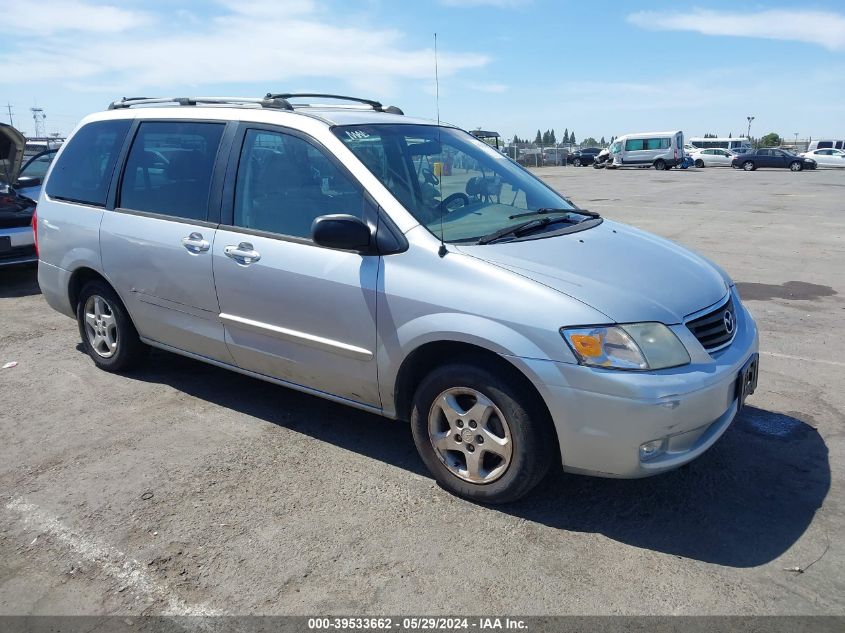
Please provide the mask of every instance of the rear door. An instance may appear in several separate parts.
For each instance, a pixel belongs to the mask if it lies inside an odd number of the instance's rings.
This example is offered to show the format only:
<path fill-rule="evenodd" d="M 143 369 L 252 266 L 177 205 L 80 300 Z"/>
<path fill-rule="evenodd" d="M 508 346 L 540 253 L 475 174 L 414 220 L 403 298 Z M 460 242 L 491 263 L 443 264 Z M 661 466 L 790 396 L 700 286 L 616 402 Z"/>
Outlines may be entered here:
<path fill-rule="evenodd" d="M 237 142 L 227 174 L 223 218 L 213 246 L 214 271 L 221 318 L 230 352 L 240 367 L 299 386 L 380 408 L 376 363 L 376 296 L 380 258 L 316 246 L 311 239 L 311 224 L 319 215 L 349 213 L 372 223 L 374 210 L 357 182 L 330 153 L 312 138 L 286 128 L 246 125 Z"/>
<path fill-rule="evenodd" d="M 115 208 L 104 214 L 100 232 L 104 271 L 124 301 L 141 336 L 162 344 L 220 361 L 231 362 L 220 321 L 212 268 L 211 250 L 219 218 L 209 211 L 216 163 L 221 177 L 225 166 L 217 157 L 228 125 L 223 122 L 177 120 L 165 121 L 143 120 L 136 126 L 118 190 Z M 230 123 L 229 140 L 235 132 Z"/>

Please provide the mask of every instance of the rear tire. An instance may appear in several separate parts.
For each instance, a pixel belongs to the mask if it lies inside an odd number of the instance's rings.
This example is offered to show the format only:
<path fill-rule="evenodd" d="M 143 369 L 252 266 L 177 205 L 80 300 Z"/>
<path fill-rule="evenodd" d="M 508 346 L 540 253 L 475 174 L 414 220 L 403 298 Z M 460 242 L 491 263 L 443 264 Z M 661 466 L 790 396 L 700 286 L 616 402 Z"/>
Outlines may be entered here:
<path fill-rule="evenodd" d="M 751 171 L 755 170 L 755 166 L 753 162 L 751 161 L 745 161 L 742 166 L 743 170 L 747 171 Z"/>
<path fill-rule="evenodd" d="M 438 483 L 449 492 L 474 501 L 493 504 L 513 501 L 523 496 L 536 486 L 548 471 L 557 445 L 552 425 L 545 411 L 536 404 L 536 395 L 527 393 L 512 381 L 469 361 L 449 365 L 436 369 L 423 379 L 415 393 L 411 415 L 411 425 L 415 444 L 423 461 Z"/>
<path fill-rule="evenodd" d="M 149 348 L 142 343 L 125 307 L 116 293 L 109 285 L 102 281 L 95 280 L 87 283 L 80 292 L 77 308 L 77 320 L 83 347 L 88 354 L 99 368 L 111 372 L 122 372 L 137 366 L 146 358 Z"/>
<path fill-rule="evenodd" d="M 704 162 L 700 159 L 696 159 L 694 165 L 695 163 L 695 167 L 700 168 L 704 168 L 705 166 Z"/>
<path fill-rule="evenodd" d="M 799 161 L 795 161 L 791 163 L 790 163 L 789 167 L 791 171 L 796 172 L 802 171 L 803 167 L 802 163 L 798 162 Z"/>

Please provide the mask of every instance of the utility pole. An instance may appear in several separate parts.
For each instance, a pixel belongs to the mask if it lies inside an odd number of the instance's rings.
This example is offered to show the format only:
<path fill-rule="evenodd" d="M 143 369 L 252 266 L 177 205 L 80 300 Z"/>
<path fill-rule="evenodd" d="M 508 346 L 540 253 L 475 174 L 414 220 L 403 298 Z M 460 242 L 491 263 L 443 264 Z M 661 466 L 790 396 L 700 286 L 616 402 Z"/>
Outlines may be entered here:
<path fill-rule="evenodd" d="M 45 135 L 44 123 L 46 116 L 42 108 L 38 107 L 29 108 L 33 114 L 34 126 L 34 138 L 43 138 Z"/>
<path fill-rule="evenodd" d="M 12 114 L 12 107 L 7 101 L 7 105 L 6 107 L 8 111 L 9 121 L 11 126 L 14 127 L 13 119 Z"/>

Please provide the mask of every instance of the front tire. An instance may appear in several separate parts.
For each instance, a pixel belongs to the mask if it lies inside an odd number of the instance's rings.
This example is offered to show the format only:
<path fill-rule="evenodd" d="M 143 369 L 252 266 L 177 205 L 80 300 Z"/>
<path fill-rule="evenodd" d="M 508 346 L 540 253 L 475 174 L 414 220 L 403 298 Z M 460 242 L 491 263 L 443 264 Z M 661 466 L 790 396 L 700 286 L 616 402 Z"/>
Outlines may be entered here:
<path fill-rule="evenodd" d="M 580 158 L 575 158 L 573 162 L 573 165 L 577 167 L 578 167 L 582 166 L 582 162 Z"/>
<path fill-rule="evenodd" d="M 83 347 L 98 367 L 108 372 L 121 372 L 135 367 L 146 358 L 148 347 L 142 343 L 125 307 L 116 293 L 109 285 L 101 281 L 95 280 L 86 284 L 80 293 L 77 308 L 77 319 Z"/>
<path fill-rule="evenodd" d="M 695 160 L 695 167 L 700 168 L 704 168 L 705 166 L 704 161 L 700 159 L 696 159 L 698 160 Z"/>
<path fill-rule="evenodd" d="M 747 171 L 751 171 L 755 170 L 755 166 L 753 162 L 751 161 L 745 161 L 742 166 L 743 170 Z"/>
<path fill-rule="evenodd" d="M 476 364 L 458 363 L 435 369 L 420 384 L 414 397 L 411 419 L 413 437 L 420 456 L 438 483 L 453 494 L 478 502 L 494 504 L 513 501 L 525 495 L 538 484 L 550 467 L 553 453 L 552 447 L 557 445 L 548 415 L 536 403 L 536 399 L 515 384 Z"/>
<path fill-rule="evenodd" d="M 789 167 L 791 171 L 796 172 L 802 171 L 803 167 L 804 166 L 800 163 L 801 162 L 795 161 L 791 163 L 790 163 Z"/>
<path fill-rule="evenodd" d="M 654 168 L 659 171 L 665 170 L 667 167 L 666 163 L 661 158 L 654 163 Z"/>

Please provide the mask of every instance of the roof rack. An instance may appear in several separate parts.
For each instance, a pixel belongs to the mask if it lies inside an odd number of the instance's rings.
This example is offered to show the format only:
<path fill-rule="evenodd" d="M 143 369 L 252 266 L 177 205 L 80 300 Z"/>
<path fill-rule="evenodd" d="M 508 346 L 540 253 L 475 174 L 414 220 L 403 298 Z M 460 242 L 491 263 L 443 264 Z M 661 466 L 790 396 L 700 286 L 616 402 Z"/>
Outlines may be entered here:
<path fill-rule="evenodd" d="M 369 105 L 374 111 L 403 115 L 404 113 L 401 109 L 395 106 L 384 106 L 381 102 L 373 100 L 356 97 L 322 93 L 268 93 L 264 98 L 269 100 L 280 99 L 286 102 L 292 98 L 325 98 L 337 100 L 349 101 Z"/>
<path fill-rule="evenodd" d="M 268 97 L 262 98 L 216 97 L 162 97 L 158 98 L 140 97 L 124 97 L 120 100 L 112 102 L 108 107 L 109 110 L 128 108 L 141 105 L 170 104 L 177 104 L 181 106 L 194 106 L 202 104 L 235 105 L 255 105 L 265 108 L 271 108 L 292 111 L 294 107 L 283 98 L 272 97 L 268 95 Z"/>

